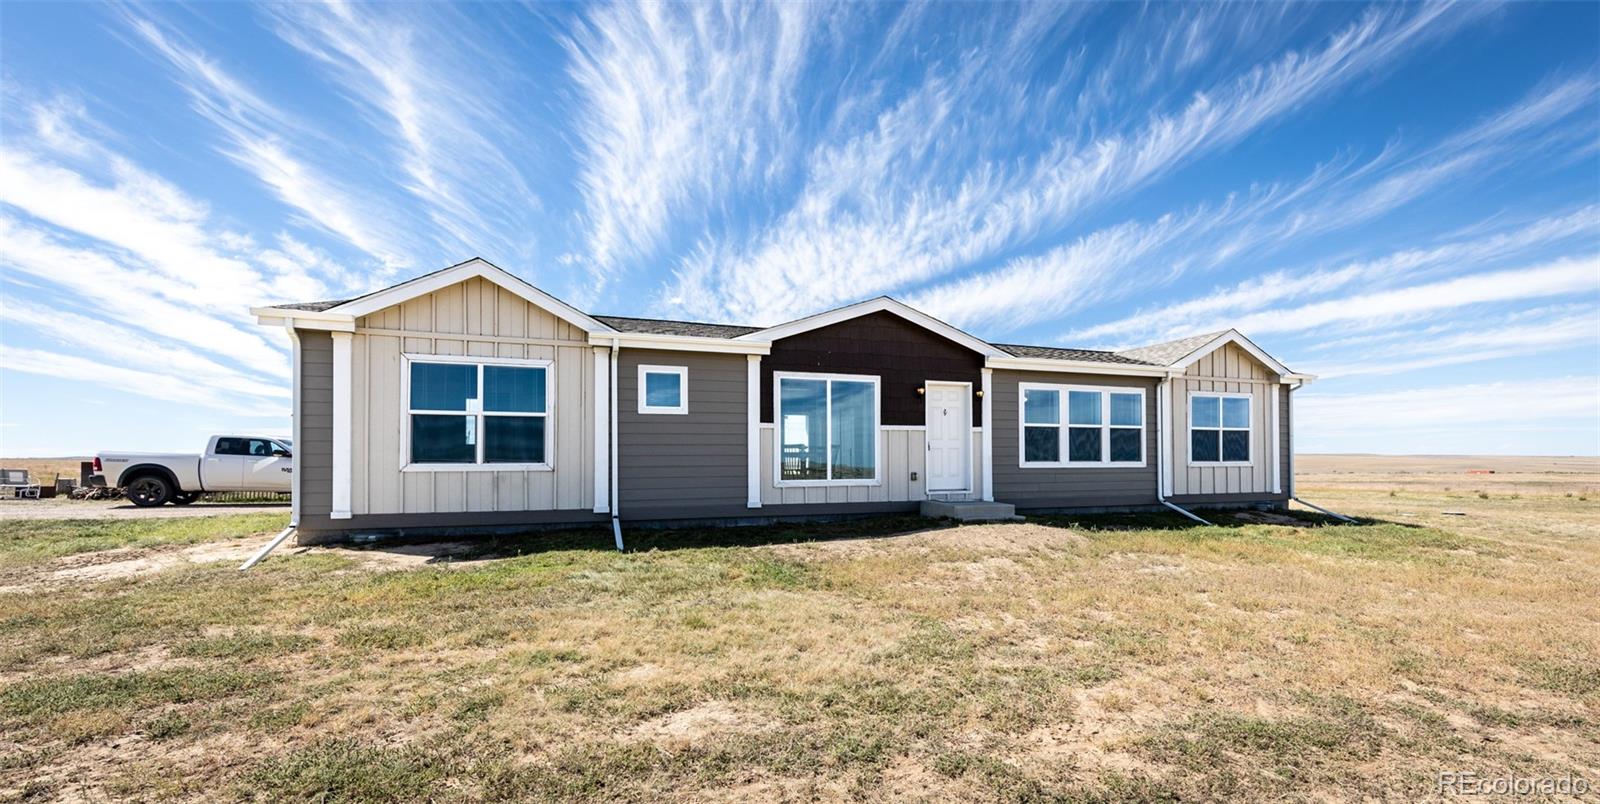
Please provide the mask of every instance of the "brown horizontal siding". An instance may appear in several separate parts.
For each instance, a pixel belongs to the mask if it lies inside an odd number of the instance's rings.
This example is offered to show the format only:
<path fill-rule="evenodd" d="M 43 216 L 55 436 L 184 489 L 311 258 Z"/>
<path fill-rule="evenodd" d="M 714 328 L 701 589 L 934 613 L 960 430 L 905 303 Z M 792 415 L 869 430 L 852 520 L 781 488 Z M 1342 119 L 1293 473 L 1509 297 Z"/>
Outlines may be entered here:
<path fill-rule="evenodd" d="M 773 372 L 802 372 L 871 375 L 880 377 L 881 425 L 925 425 L 925 399 L 915 391 L 927 381 L 969 382 L 976 391 L 980 386 L 984 356 L 891 313 L 877 312 L 775 341 L 768 356 L 761 358 L 761 421 L 773 422 Z M 981 406 L 973 402 L 973 426 L 981 425 Z"/>

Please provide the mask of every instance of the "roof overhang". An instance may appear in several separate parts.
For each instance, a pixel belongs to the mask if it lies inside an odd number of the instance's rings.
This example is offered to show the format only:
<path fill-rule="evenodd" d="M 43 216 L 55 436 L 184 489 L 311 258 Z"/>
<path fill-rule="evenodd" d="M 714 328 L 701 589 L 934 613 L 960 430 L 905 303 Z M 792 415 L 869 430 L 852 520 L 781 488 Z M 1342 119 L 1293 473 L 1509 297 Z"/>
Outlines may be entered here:
<path fill-rule="evenodd" d="M 987 358 L 1000 358 L 1009 357 L 1008 353 L 955 327 L 894 299 L 884 296 L 834 309 L 764 329 L 738 337 L 735 341 L 771 342 L 878 312 L 890 313 L 983 355 Z"/>
<path fill-rule="evenodd" d="M 988 358 L 985 362 L 985 368 L 1004 370 L 1129 376 L 1164 377 L 1170 374 L 1169 369 L 1158 366 L 1146 366 L 1088 361 L 1077 361 L 1043 358 L 1025 358 L 1009 356 L 1001 358 Z"/>
<path fill-rule="evenodd" d="M 700 352 L 752 355 L 768 355 L 772 345 L 767 342 L 752 342 L 735 339 L 709 337 L 619 332 L 614 331 L 603 333 L 590 333 L 589 344 L 596 346 L 616 346 L 620 348 Z"/>
<path fill-rule="evenodd" d="M 257 325 L 281 327 L 287 326 L 299 329 L 352 332 L 356 329 L 354 316 L 333 314 L 323 311 L 309 311 L 272 307 L 251 307 L 249 312 L 257 318 Z"/>

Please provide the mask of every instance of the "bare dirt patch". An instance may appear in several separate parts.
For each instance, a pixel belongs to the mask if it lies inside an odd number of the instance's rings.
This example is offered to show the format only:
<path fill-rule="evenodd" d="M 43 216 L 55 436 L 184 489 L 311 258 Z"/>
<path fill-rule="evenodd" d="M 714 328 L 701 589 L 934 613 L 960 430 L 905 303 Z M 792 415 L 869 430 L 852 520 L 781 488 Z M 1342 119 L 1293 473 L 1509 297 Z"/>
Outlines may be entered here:
<path fill-rule="evenodd" d="M 1075 549 L 1088 541 L 1083 535 L 1066 529 L 1023 523 L 974 524 L 935 528 L 883 538 L 841 539 L 770 546 L 762 548 L 791 557 L 833 560 L 859 556 L 913 553 L 923 555 L 942 550 L 957 550 L 1012 555 L 1036 552 L 1056 552 Z"/>
<path fill-rule="evenodd" d="M 167 505 L 143 509 L 123 499 L 105 500 L 77 500 L 61 497 L 41 500 L 0 500 L 0 519 L 31 520 L 108 519 L 164 519 L 202 517 L 254 513 L 289 513 L 292 507 L 288 502 L 238 503 L 215 503 L 199 502 L 185 506 Z"/>
<path fill-rule="evenodd" d="M 725 735 L 755 733 L 772 729 L 773 723 L 724 701 L 710 701 L 688 709 L 671 713 L 644 723 L 633 729 L 632 736 L 650 741 L 665 748 L 678 749 L 694 747 Z"/>

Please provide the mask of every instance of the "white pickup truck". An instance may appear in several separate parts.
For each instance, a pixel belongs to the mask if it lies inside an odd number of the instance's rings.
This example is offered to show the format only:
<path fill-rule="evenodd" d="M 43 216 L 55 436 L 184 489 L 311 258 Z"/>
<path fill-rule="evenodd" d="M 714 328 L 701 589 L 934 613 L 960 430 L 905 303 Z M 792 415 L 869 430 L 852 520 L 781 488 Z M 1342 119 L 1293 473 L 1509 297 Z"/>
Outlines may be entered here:
<path fill-rule="evenodd" d="M 178 505 L 187 505 L 197 500 L 202 493 L 222 491 L 254 491 L 291 492 L 293 472 L 292 441 L 283 438 L 249 435 L 218 435 L 210 438 L 205 454 L 106 453 L 95 456 L 93 463 L 95 477 L 108 486 L 122 488 L 130 501 L 141 507 L 159 506 L 168 502 Z"/>

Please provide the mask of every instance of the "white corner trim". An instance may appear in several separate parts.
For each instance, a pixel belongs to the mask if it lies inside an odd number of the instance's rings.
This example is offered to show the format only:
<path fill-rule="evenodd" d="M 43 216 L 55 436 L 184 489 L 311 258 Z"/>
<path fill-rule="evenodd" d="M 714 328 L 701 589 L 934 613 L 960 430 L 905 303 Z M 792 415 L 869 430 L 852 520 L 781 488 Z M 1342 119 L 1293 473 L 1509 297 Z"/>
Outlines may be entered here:
<path fill-rule="evenodd" d="M 1297 417 L 1295 413 L 1295 401 L 1296 395 L 1294 387 L 1288 390 L 1289 438 L 1290 463 L 1287 473 L 1287 493 L 1290 498 L 1295 497 L 1295 429 L 1297 425 Z"/>
<path fill-rule="evenodd" d="M 610 513 L 610 427 L 610 396 L 609 385 L 610 369 L 609 348 L 593 347 L 593 384 L 592 388 L 594 404 L 593 427 L 593 513 Z"/>
<path fill-rule="evenodd" d="M 291 437 L 294 443 L 291 452 L 291 514 L 290 527 L 295 527 L 299 524 L 302 505 L 301 487 L 303 474 L 299 455 L 303 443 L 302 432 L 303 412 L 301 408 L 303 401 L 302 383 L 303 367 L 302 347 L 298 333 L 292 325 L 286 324 L 285 329 L 291 344 L 292 357 L 291 400 Z"/>
<path fill-rule="evenodd" d="M 1159 498 L 1163 500 L 1172 495 L 1172 459 L 1174 436 L 1171 432 L 1171 377 L 1163 377 L 1157 385 L 1158 407 L 1158 430 L 1157 449 L 1158 471 L 1158 488 Z"/>
<path fill-rule="evenodd" d="M 331 519 L 351 519 L 353 447 L 352 430 L 353 401 L 352 386 L 353 363 L 352 356 L 353 334 L 348 332 L 331 332 L 333 365 L 332 414 L 332 462 Z"/>
<path fill-rule="evenodd" d="M 609 438 L 609 473 L 610 507 L 615 531 L 620 534 L 614 525 L 620 516 L 619 457 L 619 445 L 620 441 L 618 407 L 618 378 L 620 358 L 620 342 L 613 342 L 609 358 Z M 620 535 L 617 535 L 618 544 L 621 549 Z"/>
<path fill-rule="evenodd" d="M 982 436 L 981 441 L 983 501 L 994 502 L 993 461 L 993 370 L 985 367 L 981 372 L 981 387 L 982 393 L 981 408 Z"/>
<path fill-rule="evenodd" d="M 637 403 L 637 413 L 641 415 L 686 415 L 689 411 L 689 381 L 687 366 L 674 366 L 641 364 L 638 366 L 636 391 Z M 648 374 L 673 374 L 679 378 L 679 404 L 675 406 L 653 406 L 648 404 L 646 389 L 646 382 Z"/>
<path fill-rule="evenodd" d="M 899 301 L 885 296 L 875 298 L 798 319 L 741 336 L 733 340 L 741 341 L 770 342 L 877 312 L 888 312 L 988 357 L 1009 356 L 1005 352 L 982 340 Z"/>
<path fill-rule="evenodd" d="M 1270 456 L 1271 478 L 1271 489 L 1274 494 L 1281 493 L 1281 439 L 1279 431 L 1279 420 L 1280 390 L 1277 384 L 1270 387 L 1268 418 L 1268 432 L 1265 440 L 1272 450 Z"/>
<path fill-rule="evenodd" d="M 747 355 L 747 508 L 761 508 L 760 451 L 761 424 L 760 419 L 760 367 L 761 357 L 757 355 Z"/>

